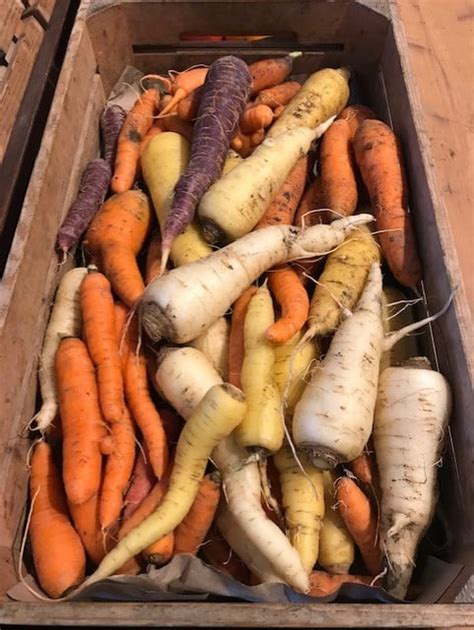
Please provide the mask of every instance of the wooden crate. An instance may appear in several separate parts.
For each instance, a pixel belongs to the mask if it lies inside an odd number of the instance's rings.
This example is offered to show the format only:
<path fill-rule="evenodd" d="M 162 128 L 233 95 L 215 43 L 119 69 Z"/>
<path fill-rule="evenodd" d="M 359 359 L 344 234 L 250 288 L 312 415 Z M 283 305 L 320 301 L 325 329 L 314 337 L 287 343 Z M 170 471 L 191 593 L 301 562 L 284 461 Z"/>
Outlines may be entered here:
<path fill-rule="evenodd" d="M 403 145 L 411 189 L 411 201 L 424 269 L 424 287 L 430 312 L 442 306 L 461 277 L 449 227 L 430 169 L 429 147 L 420 124 L 419 104 L 407 62 L 406 46 L 396 7 L 388 0 L 239 0 L 231 3 L 218 0 L 124 0 L 90 0 L 82 3 L 71 38 L 40 151 L 38 155 L 0 288 L 0 355 L 2 466 L 0 481 L 0 577 L 2 594 L 15 582 L 18 540 L 27 493 L 26 452 L 29 444 L 20 435 L 35 409 L 37 359 L 52 297 L 61 273 L 53 249 L 58 227 L 78 187 L 81 171 L 88 160 L 98 154 L 98 116 L 109 92 L 128 63 L 144 71 L 164 71 L 171 67 L 181 69 L 195 63 L 207 63 L 226 52 L 233 52 L 249 60 L 280 54 L 290 49 L 304 49 L 305 55 L 296 62 L 296 73 L 306 73 L 327 65 L 350 65 L 355 71 L 372 107 L 393 126 Z M 467 605 L 350 605 L 146 604 L 21 604 L 9 602 L 0 604 L 0 622 L 93 625 L 292 626 L 334 627 L 401 626 L 423 627 L 468 625 L 474 613 Z M 472 567 L 474 532 L 472 394 L 472 357 L 470 345 L 470 314 L 462 285 L 458 287 L 451 310 L 424 336 L 435 344 L 425 349 L 434 358 L 454 389 L 454 409 L 448 444 L 454 457 L 448 454 L 442 473 L 443 497 L 453 541 L 450 558 L 466 567 L 442 601 L 450 602 L 462 583 L 468 578 Z M 285 34 L 277 41 L 270 40 L 259 43 L 225 42 L 212 45 L 180 41 L 180 33 L 224 33 L 234 35 L 268 33 L 270 24 L 272 32 Z"/>

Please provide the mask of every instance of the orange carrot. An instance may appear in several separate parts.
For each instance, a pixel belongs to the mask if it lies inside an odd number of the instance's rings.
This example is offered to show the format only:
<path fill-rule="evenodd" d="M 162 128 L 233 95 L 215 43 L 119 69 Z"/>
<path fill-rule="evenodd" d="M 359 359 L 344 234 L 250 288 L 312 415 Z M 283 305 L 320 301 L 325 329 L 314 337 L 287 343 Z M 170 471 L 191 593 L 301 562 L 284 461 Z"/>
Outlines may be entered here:
<path fill-rule="evenodd" d="M 198 493 L 189 512 L 174 532 L 175 536 L 174 554 L 184 553 L 196 555 L 208 532 L 214 518 L 217 508 L 220 496 L 220 480 L 218 474 L 214 473 L 204 477 L 200 485 Z"/>
<path fill-rule="evenodd" d="M 116 302 L 114 306 L 115 334 L 121 360 L 122 374 L 125 379 L 125 368 L 127 363 L 129 351 L 128 318 L 129 318 L 130 310 L 121 302 Z"/>
<path fill-rule="evenodd" d="M 208 534 L 208 538 L 201 547 L 201 551 L 206 560 L 209 564 L 223 573 L 231 577 L 244 584 L 249 584 L 250 578 L 250 573 L 248 569 L 233 551 L 223 537 L 219 533 L 214 524 Z"/>
<path fill-rule="evenodd" d="M 98 272 L 91 272 L 86 276 L 81 284 L 80 293 L 84 327 L 86 334 L 88 349 L 97 372 L 100 405 L 105 419 L 109 424 L 121 419 L 124 407 L 124 400 L 122 370 L 115 325 L 115 309 L 110 284 L 106 277 Z"/>
<path fill-rule="evenodd" d="M 245 110 L 240 119 L 239 124 L 241 131 L 245 134 L 252 134 L 259 130 L 269 127 L 273 121 L 273 112 L 271 108 L 263 104 L 257 104 L 249 107 Z"/>
<path fill-rule="evenodd" d="M 45 592 L 52 598 L 57 598 L 70 588 L 81 583 L 84 579 L 86 559 L 81 540 L 69 521 L 66 500 L 59 474 L 54 465 L 51 449 L 47 443 L 41 442 L 35 446 L 31 462 L 30 492 L 32 503 L 32 511 L 29 531 L 35 568 L 39 583 Z"/>
<path fill-rule="evenodd" d="M 241 155 L 241 157 L 248 157 L 252 151 L 252 137 L 241 132 L 240 128 L 237 128 L 232 139 L 230 144 L 231 148 Z"/>
<path fill-rule="evenodd" d="M 113 547 L 113 543 L 108 533 L 104 536 L 101 531 L 99 517 L 99 496 L 96 494 L 83 504 L 77 505 L 69 502 L 69 509 L 74 526 L 89 557 L 95 565 L 99 564 L 105 555 Z"/>
<path fill-rule="evenodd" d="M 281 317 L 267 329 L 266 334 L 267 339 L 278 344 L 286 343 L 303 327 L 308 317 L 309 311 L 309 298 L 301 278 L 289 265 L 283 265 L 275 268 L 269 272 L 268 276 L 269 288 L 275 299 L 279 304 L 281 309 Z"/>
<path fill-rule="evenodd" d="M 251 94 L 255 94 L 260 92 L 265 89 L 273 87 L 283 82 L 288 77 L 292 70 L 294 57 L 299 56 L 296 54 L 290 54 L 281 58 L 266 59 L 255 62 L 249 65 L 249 69 L 252 77 Z"/>
<path fill-rule="evenodd" d="M 142 555 L 148 563 L 153 565 L 162 566 L 168 562 L 173 555 L 174 547 L 174 533 L 172 532 L 149 546 L 142 551 Z"/>
<path fill-rule="evenodd" d="M 295 81 L 288 81 L 267 89 L 260 91 L 255 100 L 256 103 L 261 103 L 269 106 L 274 110 L 287 104 L 297 93 L 301 89 L 301 84 Z"/>
<path fill-rule="evenodd" d="M 377 540 L 377 517 L 375 512 L 366 496 L 353 480 L 348 477 L 344 477 L 337 483 L 336 496 L 340 513 L 348 530 L 359 548 L 366 567 L 369 573 L 374 576 L 379 574 L 381 570 L 382 556 Z"/>
<path fill-rule="evenodd" d="M 170 94 L 166 94 L 160 98 L 159 111 L 162 112 L 171 102 L 173 98 L 174 97 Z M 176 106 L 172 106 L 171 112 L 175 111 Z M 155 120 L 155 123 L 160 121 Z"/>
<path fill-rule="evenodd" d="M 155 136 L 163 131 L 162 126 L 157 124 L 153 124 L 150 128 L 140 144 L 139 153 L 140 157 L 142 156 L 149 143 Z"/>
<path fill-rule="evenodd" d="M 165 131 L 177 133 L 181 135 L 187 139 L 191 144 L 193 135 L 193 129 L 192 125 L 188 122 L 182 120 L 176 115 L 170 115 L 160 120 L 160 122 Z"/>
<path fill-rule="evenodd" d="M 123 514 L 123 519 L 125 520 L 132 515 L 149 493 L 156 482 L 156 477 L 151 466 L 148 456 L 146 445 L 142 445 L 137 452 L 130 485 L 125 496 L 125 506 Z"/>
<path fill-rule="evenodd" d="M 250 138 L 250 142 L 252 149 L 262 143 L 265 137 L 265 131 L 262 129 L 253 133 Z"/>
<path fill-rule="evenodd" d="M 258 223 L 255 229 L 266 227 L 270 225 L 291 225 L 297 208 L 303 195 L 306 179 L 308 160 L 307 155 L 298 160 L 288 176 L 286 180 Z"/>
<path fill-rule="evenodd" d="M 199 87 L 188 95 L 187 97 L 180 101 L 177 107 L 177 114 L 181 120 L 189 122 L 196 118 L 199 107 L 202 92 L 202 88 Z"/>
<path fill-rule="evenodd" d="M 118 195 L 114 195 L 105 202 L 94 218 L 87 233 L 85 242 L 98 264 L 110 281 L 114 291 L 126 305 L 131 307 L 142 296 L 145 286 L 137 264 L 136 257 L 144 243 L 151 224 L 152 212 L 148 199 L 141 191 L 133 190 Z"/>
<path fill-rule="evenodd" d="M 63 481 L 68 499 L 71 503 L 82 504 L 98 493 L 101 482 L 102 454 L 100 448 L 101 441 L 106 434 L 106 426 L 103 421 L 100 409 L 94 367 L 85 345 L 80 339 L 66 338 L 61 341 L 56 352 L 55 363 L 56 380 L 63 435 Z"/>
<path fill-rule="evenodd" d="M 112 452 L 107 458 L 100 500 L 99 517 L 102 530 L 107 530 L 114 525 L 120 515 L 123 505 L 123 496 L 126 489 L 133 469 L 135 450 L 135 428 L 128 409 L 124 406 L 121 418 L 113 421 L 111 425 L 113 447 Z"/>
<path fill-rule="evenodd" d="M 155 230 L 152 235 L 148 247 L 145 268 L 145 281 L 146 285 L 150 284 L 154 279 L 160 275 L 161 267 L 161 237 L 159 231 Z"/>
<path fill-rule="evenodd" d="M 351 133 L 351 139 L 353 139 L 359 127 L 364 120 L 371 119 L 375 119 L 376 117 L 375 113 L 369 108 L 363 105 L 352 105 L 345 108 L 339 115 L 337 119 L 342 119 L 347 121 L 349 125 Z"/>
<path fill-rule="evenodd" d="M 251 299 L 256 292 L 257 288 L 253 285 L 246 289 L 243 293 L 236 301 L 233 306 L 230 335 L 229 340 L 229 357 L 228 382 L 237 387 L 241 388 L 240 374 L 244 357 L 244 326 L 245 318 L 248 306 Z"/>
<path fill-rule="evenodd" d="M 392 272 L 399 283 L 408 287 L 414 287 L 422 279 L 422 270 L 416 247 L 416 243 L 410 215 L 407 209 L 406 188 L 402 158 L 399 144 L 396 137 L 390 128 L 379 120 L 365 120 L 360 126 L 354 138 L 355 157 L 364 182 L 370 197 L 377 223 L 378 237 L 383 253 Z"/>
<path fill-rule="evenodd" d="M 154 405 L 149 393 L 146 363 L 142 347 L 137 353 L 138 338 L 137 321 L 135 317 L 130 323 L 129 331 L 130 351 L 126 367 L 125 388 L 127 401 L 134 419 L 140 429 L 147 448 L 149 459 L 155 475 L 159 479 L 164 475 L 168 462 L 168 450 L 165 433 L 160 416 Z"/>
<path fill-rule="evenodd" d="M 173 97 L 166 107 L 160 112 L 160 116 L 163 116 L 167 114 L 182 100 L 198 88 L 203 85 L 207 75 L 208 68 L 192 68 L 172 76 L 171 81 L 171 89 L 173 93 Z"/>
<path fill-rule="evenodd" d="M 359 576 L 346 574 L 336 575 L 329 574 L 324 571 L 315 570 L 309 575 L 310 583 L 310 590 L 308 594 L 314 597 L 324 597 L 334 593 L 345 583 L 353 583 L 370 585 L 373 578 L 370 576 Z"/>
<path fill-rule="evenodd" d="M 373 447 L 371 447 L 371 439 L 362 454 L 351 462 L 349 464 L 350 469 L 360 482 L 367 484 L 369 486 L 373 486 L 375 477 L 375 464 L 373 456 Z"/>
<path fill-rule="evenodd" d="M 114 173 L 111 182 L 111 190 L 115 193 L 120 193 L 131 189 L 135 180 L 141 144 L 153 122 L 153 116 L 159 102 L 159 92 L 154 89 L 149 89 L 140 96 L 128 114 L 123 125 L 118 138 Z"/>
<path fill-rule="evenodd" d="M 324 198 L 322 190 L 321 179 L 318 177 L 308 185 L 303 195 L 295 215 L 294 224 L 298 227 L 310 227 L 317 224 L 326 222 L 326 213 L 320 212 L 315 212 L 315 210 L 319 210 L 325 208 Z"/>
<path fill-rule="evenodd" d="M 327 130 L 322 139 L 320 157 L 321 181 L 326 207 L 332 210 L 335 214 L 334 218 L 352 215 L 357 207 L 358 196 L 354 162 L 352 154 L 351 130 L 347 120 L 337 120 Z"/>

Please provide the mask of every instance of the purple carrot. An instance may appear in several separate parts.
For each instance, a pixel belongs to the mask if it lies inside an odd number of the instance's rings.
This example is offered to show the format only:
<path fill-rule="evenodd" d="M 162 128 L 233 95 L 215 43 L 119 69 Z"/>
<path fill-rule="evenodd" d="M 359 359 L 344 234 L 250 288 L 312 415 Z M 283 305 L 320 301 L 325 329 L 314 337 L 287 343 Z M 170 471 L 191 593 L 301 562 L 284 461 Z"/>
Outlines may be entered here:
<path fill-rule="evenodd" d="M 132 475 L 132 480 L 125 496 L 125 507 L 123 515 L 123 520 L 125 520 L 135 512 L 157 481 L 148 457 L 146 463 L 142 451 L 138 451 L 136 458 Z M 144 448 L 146 455 L 147 455 L 145 447 Z"/>
<path fill-rule="evenodd" d="M 58 232 L 57 241 L 58 248 L 66 254 L 75 246 L 89 225 L 104 200 L 110 184 L 111 176 L 111 168 L 108 162 L 101 158 L 92 160 L 88 163 L 82 175 L 79 191 L 64 220 Z"/>
<path fill-rule="evenodd" d="M 106 107 L 103 111 L 100 118 L 100 125 L 102 133 L 103 143 L 103 152 L 104 158 L 109 164 L 112 170 L 114 168 L 116 152 L 117 142 L 118 137 L 127 114 L 121 106 L 114 104 Z"/>
<path fill-rule="evenodd" d="M 246 63 L 234 56 L 224 56 L 211 64 L 202 89 L 202 95 L 194 127 L 189 166 L 179 180 L 175 188 L 174 199 L 167 218 L 162 239 L 162 256 L 161 269 L 165 270 L 171 246 L 175 238 L 191 223 L 198 203 L 207 190 L 220 176 L 234 131 L 243 112 L 250 91 L 251 75 Z"/>

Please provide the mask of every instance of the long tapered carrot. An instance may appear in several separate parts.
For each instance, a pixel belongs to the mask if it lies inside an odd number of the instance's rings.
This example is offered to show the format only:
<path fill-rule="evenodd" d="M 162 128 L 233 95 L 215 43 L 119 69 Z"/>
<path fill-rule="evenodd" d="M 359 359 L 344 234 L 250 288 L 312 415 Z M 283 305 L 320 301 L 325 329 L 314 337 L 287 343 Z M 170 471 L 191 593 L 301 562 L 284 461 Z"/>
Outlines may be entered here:
<path fill-rule="evenodd" d="M 346 120 L 337 120 L 330 127 L 324 135 L 321 144 L 320 160 L 321 182 L 326 207 L 333 211 L 335 219 L 352 215 L 357 207 L 358 195 L 354 161 L 352 153 L 352 139 L 350 126 Z"/>
<path fill-rule="evenodd" d="M 59 473 L 56 469 L 50 447 L 46 442 L 40 442 L 35 446 L 31 462 L 30 494 L 32 501 L 32 511 L 29 531 L 35 568 L 40 585 L 50 597 L 57 598 L 70 588 L 81 583 L 84 579 L 86 559 L 81 540 L 69 520 L 67 505 Z"/>
<path fill-rule="evenodd" d="M 86 335 L 88 349 L 97 371 L 100 404 L 105 420 L 110 423 L 121 419 L 124 407 L 124 398 L 123 383 L 120 354 L 115 327 L 115 309 L 110 284 L 104 275 L 93 270 L 83 280 L 80 291 L 84 330 Z"/>
<path fill-rule="evenodd" d="M 125 497 L 125 506 L 123 514 L 123 520 L 129 518 L 140 505 L 149 493 L 156 482 L 156 477 L 150 463 L 146 446 L 142 444 L 140 449 L 137 451 L 130 484 Z"/>
<path fill-rule="evenodd" d="M 307 155 L 298 160 L 288 176 L 286 180 L 258 223 L 255 229 L 266 227 L 270 225 L 292 225 L 295 213 L 300 202 L 304 191 L 306 180 L 308 160 Z"/>
<path fill-rule="evenodd" d="M 367 497 L 352 479 L 344 477 L 338 481 L 336 489 L 336 496 L 340 513 L 348 530 L 359 548 L 365 565 L 369 573 L 374 576 L 379 574 L 381 570 L 382 554 L 377 539 L 377 516 Z"/>
<path fill-rule="evenodd" d="M 251 90 L 252 95 L 283 82 L 291 73 L 293 66 L 293 60 L 302 54 L 299 52 L 293 52 L 281 58 L 273 58 L 260 60 L 249 65 L 250 73 L 252 77 Z"/>
<path fill-rule="evenodd" d="M 310 590 L 308 594 L 314 597 L 323 597 L 331 594 L 337 591 L 344 583 L 353 583 L 370 585 L 373 578 L 370 576 L 360 576 L 347 574 L 335 575 L 330 574 L 324 571 L 315 570 L 309 575 L 310 585 Z"/>
<path fill-rule="evenodd" d="M 168 463 L 168 449 L 165 432 L 158 412 L 151 398 L 149 389 L 145 357 L 142 347 L 137 351 L 138 341 L 138 335 L 137 322 L 135 318 L 130 323 L 129 331 L 130 347 L 125 374 L 125 383 L 126 399 L 133 417 L 139 428 L 146 444 L 151 465 L 157 478 L 161 478 L 165 471 Z"/>
<path fill-rule="evenodd" d="M 359 127 L 365 120 L 377 118 L 375 114 L 370 108 L 363 105 L 352 105 L 347 107 L 341 112 L 337 118 L 337 120 L 341 119 L 346 120 L 349 125 L 351 133 L 351 138 L 353 139 Z"/>
<path fill-rule="evenodd" d="M 148 247 L 145 266 L 145 281 L 146 285 L 150 284 L 154 279 L 160 275 L 161 269 L 161 238 L 158 230 L 152 233 Z"/>
<path fill-rule="evenodd" d="M 140 152 L 140 146 L 153 122 L 153 115 L 159 103 L 159 92 L 155 89 L 149 89 L 140 95 L 132 109 L 128 113 L 118 137 L 114 172 L 111 182 L 111 190 L 115 193 L 120 193 L 131 189 L 135 180 Z"/>
<path fill-rule="evenodd" d="M 272 87 L 262 90 L 259 92 L 255 100 L 256 103 L 261 103 L 269 106 L 274 110 L 287 104 L 297 93 L 301 88 L 301 84 L 295 81 L 288 81 Z"/>
<path fill-rule="evenodd" d="M 298 227 L 310 227 L 317 224 L 327 222 L 326 213 L 317 211 L 326 207 L 325 205 L 321 180 L 318 176 L 308 185 L 302 197 L 295 214 L 294 221 L 294 225 Z"/>
<path fill-rule="evenodd" d="M 228 382 L 237 387 L 241 388 L 240 374 L 244 357 L 244 325 L 247 309 L 250 301 L 257 289 L 254 285 L 246 289 L 243 293 L 236 301 L 233 306 L 230 335 L 229 340 L 229 352 L 228 359 L 229 363 L 228 374 Z"/>
<path fill-rule="evenodd" d="M 407 208 L 407 193 L 401 151 L 397 138 L 389 127 L 379 120 L 366 120 L 359 126 L 354 139 L 354 149 L 357 164 L 370 197 L 377 223 L 378 237 L 382 250 L 391 271 L 399 283 L 408 287 L 414 287 L 422 279 L 422 269 L 417 249 L 411 218 Z"/>
<path fill-rule="evenodd" d="M 210 528 L 216 512 L 220 496 L 220 479 L 214 474 L 209 474 L 202 481 L 197 495 L 189 512 L 174 532 L 175 536 L 174 554 L 184 553 L 196 555 Z"/>
<path fill-rule="evenodd" d="M 301 278 L 296 271 L 288 265 L 284 265 L 271 270 L 268 275 L 268 286 L 275 299 L 279 303 L 281 310 L 281 315 L 279 319 L 266 330 L 266 337 L 274 343 L 280 344 L 285 343 L 295 335 L 304 325 L 308 317 L 310 304 L 308 295 Z"/>
<path fill-rule="evenodd" d="M 101 530 L 99 516 L 99 496 L 96 494 L 86 502 L 80 505 L 69 503 L 69 511 L 76 530 L 80 537 L 87 554 L 95 565 L 99 564 L 107 552 L 111 550 L 113 544 L 112 540 L 108 534 L 104 535 Z"/>
<path fill-rule="evenodd" d="M 130 310 L 126 305 L 121 302 L 116 302 L 114 305 L 115 333 L 118 346 L 121 363 L 123 379 L 125 379 L 125 370 L 130 349 L 130 343 L 128 331 L 128 321 L 130 314 Z"/>
<path fill-rule="evenodd" d="M 56 352 L 55 367 L 59 405 L 62 422 L 63 444 L 63 480 L 68 500 L 72 503 L 83 504 L 99 492 L 101 481 L 102 457 L 100 445 L 106 434 L 106 428 L 100 409 L 94 367 L 85 345 L 80 339 L 66 338 L 61 341 Z"/>

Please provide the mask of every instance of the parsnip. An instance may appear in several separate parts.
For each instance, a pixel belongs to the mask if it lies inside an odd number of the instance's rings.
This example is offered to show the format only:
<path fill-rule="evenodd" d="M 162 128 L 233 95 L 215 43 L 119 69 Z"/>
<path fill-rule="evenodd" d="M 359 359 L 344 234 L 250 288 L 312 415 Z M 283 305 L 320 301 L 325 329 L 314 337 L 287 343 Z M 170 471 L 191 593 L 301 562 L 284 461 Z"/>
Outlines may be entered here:
<path fill-rule="evenodd" d="M 165 338 L 177 343 L 185 343 L 197 337 L 204 332 L 220 317 L 224 315 L 231 305 L 251 283 L 270 267 L 282 262 L 326 253 L 341 243 L 354 227 L 372 221 L 371 215 L 358 215 L 335 221 L 330 225 L 317 225 L 304 230 L 290 226 L 271 226 L 252 233 L 202 259 L 174 269 L 153 281 L 147 288 L 141 302 L 140 309 L 141 320 L 151 339 L 155 341 Z"/>
<path fill-rule="evenodd" d="M 407 303 L 408 297 L 395 287 L 387 286 L 383 290 L 384 295 L 383 304 L 383 320 L 385 333 L 389 333 L 408 325 L 412 324 L 415 320 L 413 306 Z M 387 367 L 400 365 L 403 361 L 418 355 L 418 346 L 416 337 L 407 335 L 399 341 L 388 351 L 382 354 L 380 369 L 381 373 Z"/>
<path fill-rule="evenodd" d="M 410 359 L 401 367 L 390 367 L 383 371 L 380 377 L 373 435 L 382 493 L 380 529 L 381 546 L 387 560 L 387 573 L 384 584 L 389 593 L 397 597 L 404 598 L 412 575 L 418 542 L 431 522 L 436 502 L 436 487 L 437 465 L 443 446 L 443 439 L 451 411 L 451 393 L 446 379 L 439 373 L 432 370 L 427 358 Z"/>
<path fill-rule="evenodd" d="M 227 378 L 229 341 L 230 329 L 230 323 L 225 317 L 221 317 L 214 322 L 207 331 L 189 343 L 191 346 L 203 352 L 217 370 L 225 381 Z"/>
<path fill-rule="evenodd" d="M 354 560 L 354 543 L 349 533 L 335 504 L 336 503 L 334 485 L 335 475 L 328 471 L 323 471 L 324 493 L 325 509 L 320 536 L 320 542 L 318 563 L 330 574 L 347 574 Z"/>

